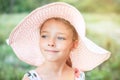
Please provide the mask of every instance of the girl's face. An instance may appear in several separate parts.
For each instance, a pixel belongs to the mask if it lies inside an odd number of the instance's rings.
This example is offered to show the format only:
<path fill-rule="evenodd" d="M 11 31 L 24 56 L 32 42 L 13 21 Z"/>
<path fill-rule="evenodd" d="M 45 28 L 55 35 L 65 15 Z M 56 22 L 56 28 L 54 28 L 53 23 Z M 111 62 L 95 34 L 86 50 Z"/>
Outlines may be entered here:
<path fill-rule="evenodd" d="M 50 20 L 46 22 L 42 27 L 40 33 L 40 49 L 42 53 L 46 60 L 51 61 L 66 60 L 68 57 L 70 52 L 73 48 L 74 44 L 73 37 L 73 33 L 69 26 L 68 26 L 65 24 L 61 22 L 54 20 Z"/>

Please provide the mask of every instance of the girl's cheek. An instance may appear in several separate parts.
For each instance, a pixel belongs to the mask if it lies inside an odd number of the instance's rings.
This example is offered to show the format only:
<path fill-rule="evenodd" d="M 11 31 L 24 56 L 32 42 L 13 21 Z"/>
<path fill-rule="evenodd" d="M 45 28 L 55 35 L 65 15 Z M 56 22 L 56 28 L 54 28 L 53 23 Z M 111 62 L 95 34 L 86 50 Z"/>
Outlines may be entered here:
<path fill-rule="evenodd" d="M 62 50 L 69 48 L 71 45 L 70 46 L 69 42 L 65 41 L 67 42 L 57 42 L 56 46 L 57 44 L 57 48 L 61 49 Z"/>
<path fill-rule="evenodd" d="M 40 40 L 40 47 L 44 47 L 47 43 L 45 40 Z"/>

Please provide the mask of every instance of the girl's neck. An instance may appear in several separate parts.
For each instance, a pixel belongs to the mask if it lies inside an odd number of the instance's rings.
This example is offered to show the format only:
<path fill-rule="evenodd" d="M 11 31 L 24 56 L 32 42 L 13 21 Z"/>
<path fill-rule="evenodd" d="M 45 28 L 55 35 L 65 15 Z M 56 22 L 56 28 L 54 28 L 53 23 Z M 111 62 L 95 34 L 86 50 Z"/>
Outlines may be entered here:
<path fill-rule="evenodd" d="M 46 70 L 48 72 L 52 72 L 57 74 L 61 74 L 67 67 L 68 69 L 68 65 L 66 63 L 62 63 L 52 62 L 46 62 L 42 65 L 44 66 L 44 70 Z"/>
<path fill-rule="evenodd" d="M 41 66 L 37 68 L 37 71 L 40 76 L 44 78 L 47 77 L 47 79 L 44 80 L 50 79 L 49 78 L 50 76 L 51 78 L 51 80 L 53 80 L 55 79 L 52 79 L 52 77 L 56 78 L 55 77 L 57 78 L 55 80 L 57 79 L 58 80 L 58 79 L 62 80 L 60 79 L 65 80 L 67 79 L 68 80 L 73 80 L 74 76 L 74 72 L 72 68 L 71 68 L 65 63 L 59 64 L 61 63 L 52 63 L 54 62 L 50 63 L 52 62 L 48 63 L 50 62 L 45 62 L 45 63 L 41 65 Z M 69 77 L 70 75 L 71 77 L 70 76 L 71 79 L 66 78 Z M 64 79 L 64 78 L 65 78 L 66 79 Z M 66 77 L 66 76 L 67 76 L 67 77 Z"/>

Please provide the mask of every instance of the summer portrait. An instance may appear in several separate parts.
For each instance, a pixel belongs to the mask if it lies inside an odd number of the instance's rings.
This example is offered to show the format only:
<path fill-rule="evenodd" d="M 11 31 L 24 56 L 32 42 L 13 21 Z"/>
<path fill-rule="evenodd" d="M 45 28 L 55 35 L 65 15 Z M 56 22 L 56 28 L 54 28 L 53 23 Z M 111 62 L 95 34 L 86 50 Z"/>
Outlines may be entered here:
<path fill-rule="evenodd" d="M 1 8 L 0 19 L 0 34 L 1 38 L 0 43 L 0 49 L 1 49 L 0 53 L 1 57 L 0 66 L 0 80 L 119 80 L 119 67 L 120 65 L 118 60 L 120 56 L 118 53 L 120 52 L 119 49 L 120 46 L 119 41 L 119 29 L 120 31 L 119 24 L 120 26 L 118 17 L 120 12 L 118 8 L 114 7 L 110 7 L 111 3 L 106 1 L 98 1 L 92 0 L 91 2 L 87 0 L 83 1 L 77 1 L 67 0 L 69 1 L 62 0 L 56 1 L 58 0 L 42 1 L 38 0 L 34 1 L 30 0 L 26 0 L 23 5 L 23 2 L 18 0 L 12 0 L 3 4 Z M 116 7 L 118 5 L 117 1 L 113 1 Z M 106 8 L 101 7 L 97 7 L 97 5 L 102 5 Z M 10 4 L 10 8 L 6 7 L 9 2 Z M 1 0 L 1 4 L 5 1 Z M 5 7 L 5 10 L 2 8 Z"/>

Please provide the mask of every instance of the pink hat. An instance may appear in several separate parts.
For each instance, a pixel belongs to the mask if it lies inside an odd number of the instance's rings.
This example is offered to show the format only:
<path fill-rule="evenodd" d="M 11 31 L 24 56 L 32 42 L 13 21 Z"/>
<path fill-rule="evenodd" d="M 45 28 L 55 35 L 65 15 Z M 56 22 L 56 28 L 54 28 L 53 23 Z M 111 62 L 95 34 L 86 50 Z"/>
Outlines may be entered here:
<path fill-rule="evenodd" d="M 74 26 L 78 33 L 79 37 L 79 45 L 76 50 L 75 50 L 70 53 L 70 57 L 72 62 L 72 67 L 83 71 L 87 71 L 91 70 L 106 60 L 110 57 L 110 52 L 100 47 L 95 44 L 85 36 L 85 23 L 83 18 L 80 12 L 74 7 L 68 4 L 61 2 L 53 2 L 55 3 L 51 3 L 44 6 L 36 9 L 30 13 L 27 17 L 24 18 L 22 22 L 18 24 L 16 28 L 14 29 L 10 35 L 9 39 L 9 43 L 10 45 L 13 49 L 18 58 L 27 63 L 32 65 L 37 66 L 41 65 L 44 61 L 44 58 L 41 53 L 39 46 L 40 36 L 39 31 L 40 27 L 44 21 L 48 19 L 48 18 L 57 17 L 63 18 L 68 21 Z"/>

